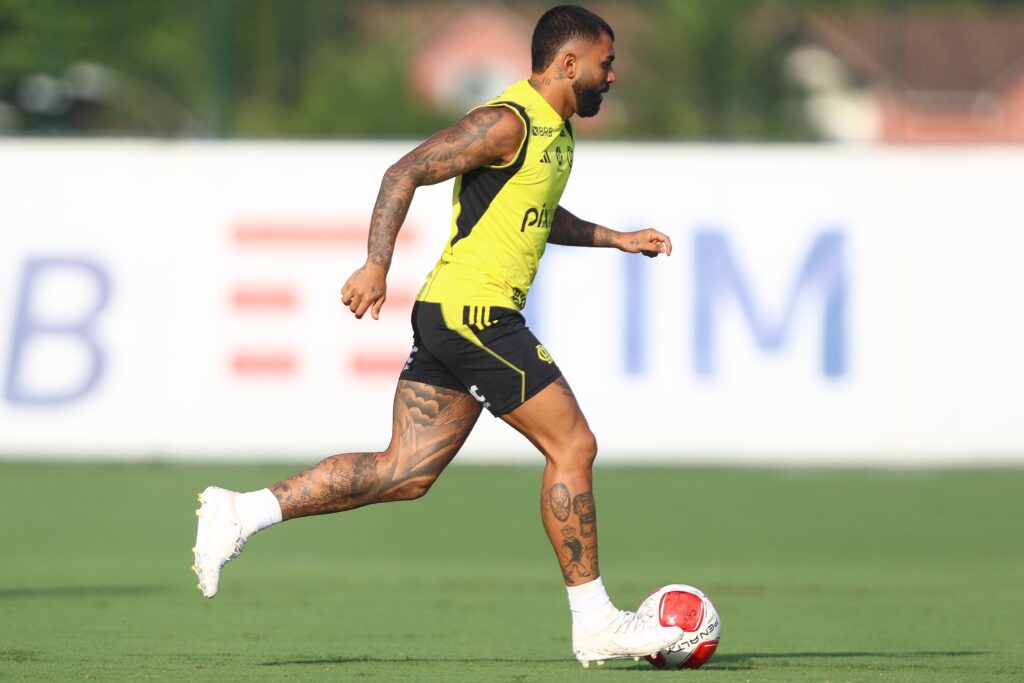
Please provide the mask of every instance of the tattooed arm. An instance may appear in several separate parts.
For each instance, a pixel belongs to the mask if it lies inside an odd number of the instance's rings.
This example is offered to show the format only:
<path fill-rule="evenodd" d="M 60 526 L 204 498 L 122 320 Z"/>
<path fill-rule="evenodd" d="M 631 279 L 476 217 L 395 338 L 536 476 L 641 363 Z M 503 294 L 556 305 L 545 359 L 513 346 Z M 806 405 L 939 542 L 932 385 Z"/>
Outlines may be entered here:
<path fill-rule="evenodd" d="M 548 242 L 554 244 L 573 246 L 614 247 L 628 253 L 642 253 L 647 256 L 654 257 L 661 253 L 671 254 L 671 239 L 666 235 L 651 228 L 634 232 L 619 232 L 579 218 L 559 205 L 555 210 Z"/>
<path fill-rule="evenodd" d="M 507 107 L 482 107 L 469 113 L 453 126 L 433 135 L 390 167 L 384 175 L 370 222 L 367 260 L 347 281 L 342 290 L 342 302 L 360 319 L 368 309 L 375 320 L 379 317 L 379 312 L 386 299 L 386 279 L 398 233 L 405 218 L 417 187 L 439 183 L 482 166 L 511 162 L 517 153 L 525 135 L 522 120 Z"/>

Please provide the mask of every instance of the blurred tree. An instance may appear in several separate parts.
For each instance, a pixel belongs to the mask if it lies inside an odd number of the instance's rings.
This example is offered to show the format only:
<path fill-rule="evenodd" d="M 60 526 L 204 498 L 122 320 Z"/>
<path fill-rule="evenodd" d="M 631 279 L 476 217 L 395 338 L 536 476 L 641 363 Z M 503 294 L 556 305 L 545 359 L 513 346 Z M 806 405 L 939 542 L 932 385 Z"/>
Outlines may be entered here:
<path fill-rule="evenodd" d="M 201 12 L 202 0 L 142 3 L 119 0 L 85 5 L 64 0 L 0 0 L 0 78 L 8 84 L 0 97 L 20 105 L 26 94 L 25 79 L 34 74 L 52 78 L 60 92 L 52 110 L 35 112 L 30 106 L 23 117 L 25 131 L 64 130 L 165 135 L 183 132 L 196 132 L 197 122 L 192 108 L 201 103 L 208 90 L 200 37 L 202 32 Z M 83 103 L 77 101 L 76 84 L 68 79 L 71 67 L 82 63 L 99 65 L 102 72 L 117 82 L 106 103 L 88 102 L 84 105 L 105 105 L 84 118 L 80 116 Z"/>
<path fill-rule="evenodd" d="M 18 133 L 320 137 L 421 137 L 451 122 L 451 115 L 435 111 L 413 95 L 406 78 L 407 59 L 429 28 L 472 1 L 434 0 L 108 0 L 87 3 L 68 0 L 0 0 L 0 129 Z M 602 137 L 706 140 L 797 140 L 814 138 L 783 78 L 782 61 L 795 42 L 807 12 L 818 8 L 859 7 L 895 13 L 911 5 L 961 9 L 1014 4 L 1012 0 L 832 0 L 649 0 L 633 3 L 598 0 L 591 5 L 617 28 L 621 80 L 610 99 L 603 125 L 592 133 Z M 552 3 L 509 0 L 503 3 L 531 23 Z"/>
<path fill-rule="evenodd" d="M 283 5 L 275 0 L 247 0 L 239 17 L 238 134 L 260 136 L 278 135 L 308 137 L 418 136 L 450 123 L 449 118 L 416 101 L 407 86 L 405 76 L 405 57 L 409 48 L 408 36 L 398 30 L 368 31 L 362 10 L 370 3 L 305 2 Z"/>

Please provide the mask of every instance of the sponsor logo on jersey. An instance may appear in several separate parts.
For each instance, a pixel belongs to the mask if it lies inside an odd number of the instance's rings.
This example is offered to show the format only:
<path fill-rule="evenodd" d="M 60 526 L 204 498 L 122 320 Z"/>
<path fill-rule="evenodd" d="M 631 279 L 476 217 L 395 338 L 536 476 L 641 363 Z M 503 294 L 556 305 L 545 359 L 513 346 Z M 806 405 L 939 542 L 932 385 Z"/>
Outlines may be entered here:
<path fill-rule="evenodd" d="M 532 135 L 542 137 L 552 137 L 555 131 L 553 127 L 537 126 L 532 126 L 531 131 Z"/>
<path fill-rule="evenodd" d="M 513 288 L 512 295 L 512 300 L 515 305 L 520 309 L 524 308 L 526 301 L 526 297 L 525 293 L 521 290 L 517 288 Z"/>
<path fill-rule="evenodd" d="M 545 204 L 540 208 L 532 207 L 526 210 L 523 217 L 521 225 L 521 232 L 525 232 L 526 227 L 538 227 L 550 230 L 554 211 L 549 209 Z"/>

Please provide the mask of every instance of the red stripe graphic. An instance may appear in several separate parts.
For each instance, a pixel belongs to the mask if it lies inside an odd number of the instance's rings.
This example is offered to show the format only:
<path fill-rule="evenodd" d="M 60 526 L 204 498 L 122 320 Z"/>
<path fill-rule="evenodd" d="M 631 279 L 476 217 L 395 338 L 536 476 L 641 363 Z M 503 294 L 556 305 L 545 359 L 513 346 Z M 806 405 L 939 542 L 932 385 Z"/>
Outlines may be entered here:
<path fill-rule="evenodd" d="M 289 352 L 275 351 L 241 351 L 235 353 L 232 359 L 232 369 L 236 375 L 292 375 L 297 369 L 298 363 L 294 355 Z"/>
<path fill-rule="evenodd" d="M 356 351 L 349 359 L 349 366 L 352 372 L 357 375 L 371 375 L 376 376 L 387 375 L 396 377 L 403 367 L 408 357 L 408 352 L 384 351 Z"/>
<path fill-rule="evenodd" d="M 388 290 L 384 309 L 392 311 L 402 309 L 406 311 L 411 310 L 418 292 L 417 290 L 411 289 L 396 288 Z"/>
<path fill-rule="evenodd" d="M 294 308 L 297 303 L 297 295 L 293 289 L 285 286 L 267 285 L 237 285 L 232 294 L 232 303 L 234 308 L 242 310 L 261 309 L 286 310 Z"/>
<path fill-rule="evenodd" d="M 242 221 L 236 224 L 233 230 L 233 241 L 242 246 L 288 246 L 310 248 L 366 245 L 368 230 L 368 221 L 364 222 L 269 220 L 264 221 Z M 406 225 L 398 235 L 398 242 L 407 242 L 414 239 L 416 230 Z"/>

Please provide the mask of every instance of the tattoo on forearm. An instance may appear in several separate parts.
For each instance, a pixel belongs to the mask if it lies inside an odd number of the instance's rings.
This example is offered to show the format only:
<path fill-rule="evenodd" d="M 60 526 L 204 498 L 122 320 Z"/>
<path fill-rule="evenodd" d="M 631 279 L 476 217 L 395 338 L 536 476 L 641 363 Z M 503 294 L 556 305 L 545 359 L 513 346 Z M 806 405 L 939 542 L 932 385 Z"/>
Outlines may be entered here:
<path fill-rule="evenodd" d="M 401 380 L 395 399 L 392 443 L 386 451 L 371 453 L 353 453 L 331 456 L 313 467 L 271 487 L 281 506 L 284 519 L 337 512 L 387 500 L 410 500 L 425 492 L 458 451 L 480 413 L 480 406 L 469 394 Z"/>
<path fill-rule="evenodd" d="M 612 246 L 612 235 L 610 230 L 591 222 L 579 218 L 560 206 L 555 211 L 548 239 L 548 243 L 571 246 L 606 247 Z"/>
<path fill-rule="evenodd" d="M 483 107 L 472 112 L 453 126 L 433 135 L 389 168 L 383 177 L 371 218 L 368 240 L 368 261 L 386 268 L 390 266 L 397 236 L 411 204 L 417 186 L 436 184 L 479 166 L 500 160 L 504 153 L 501 144 L 509 141 L 502 139 L 493 139 L 487 135 L 503 119 L 503 113 L 495 108 Z"/>

